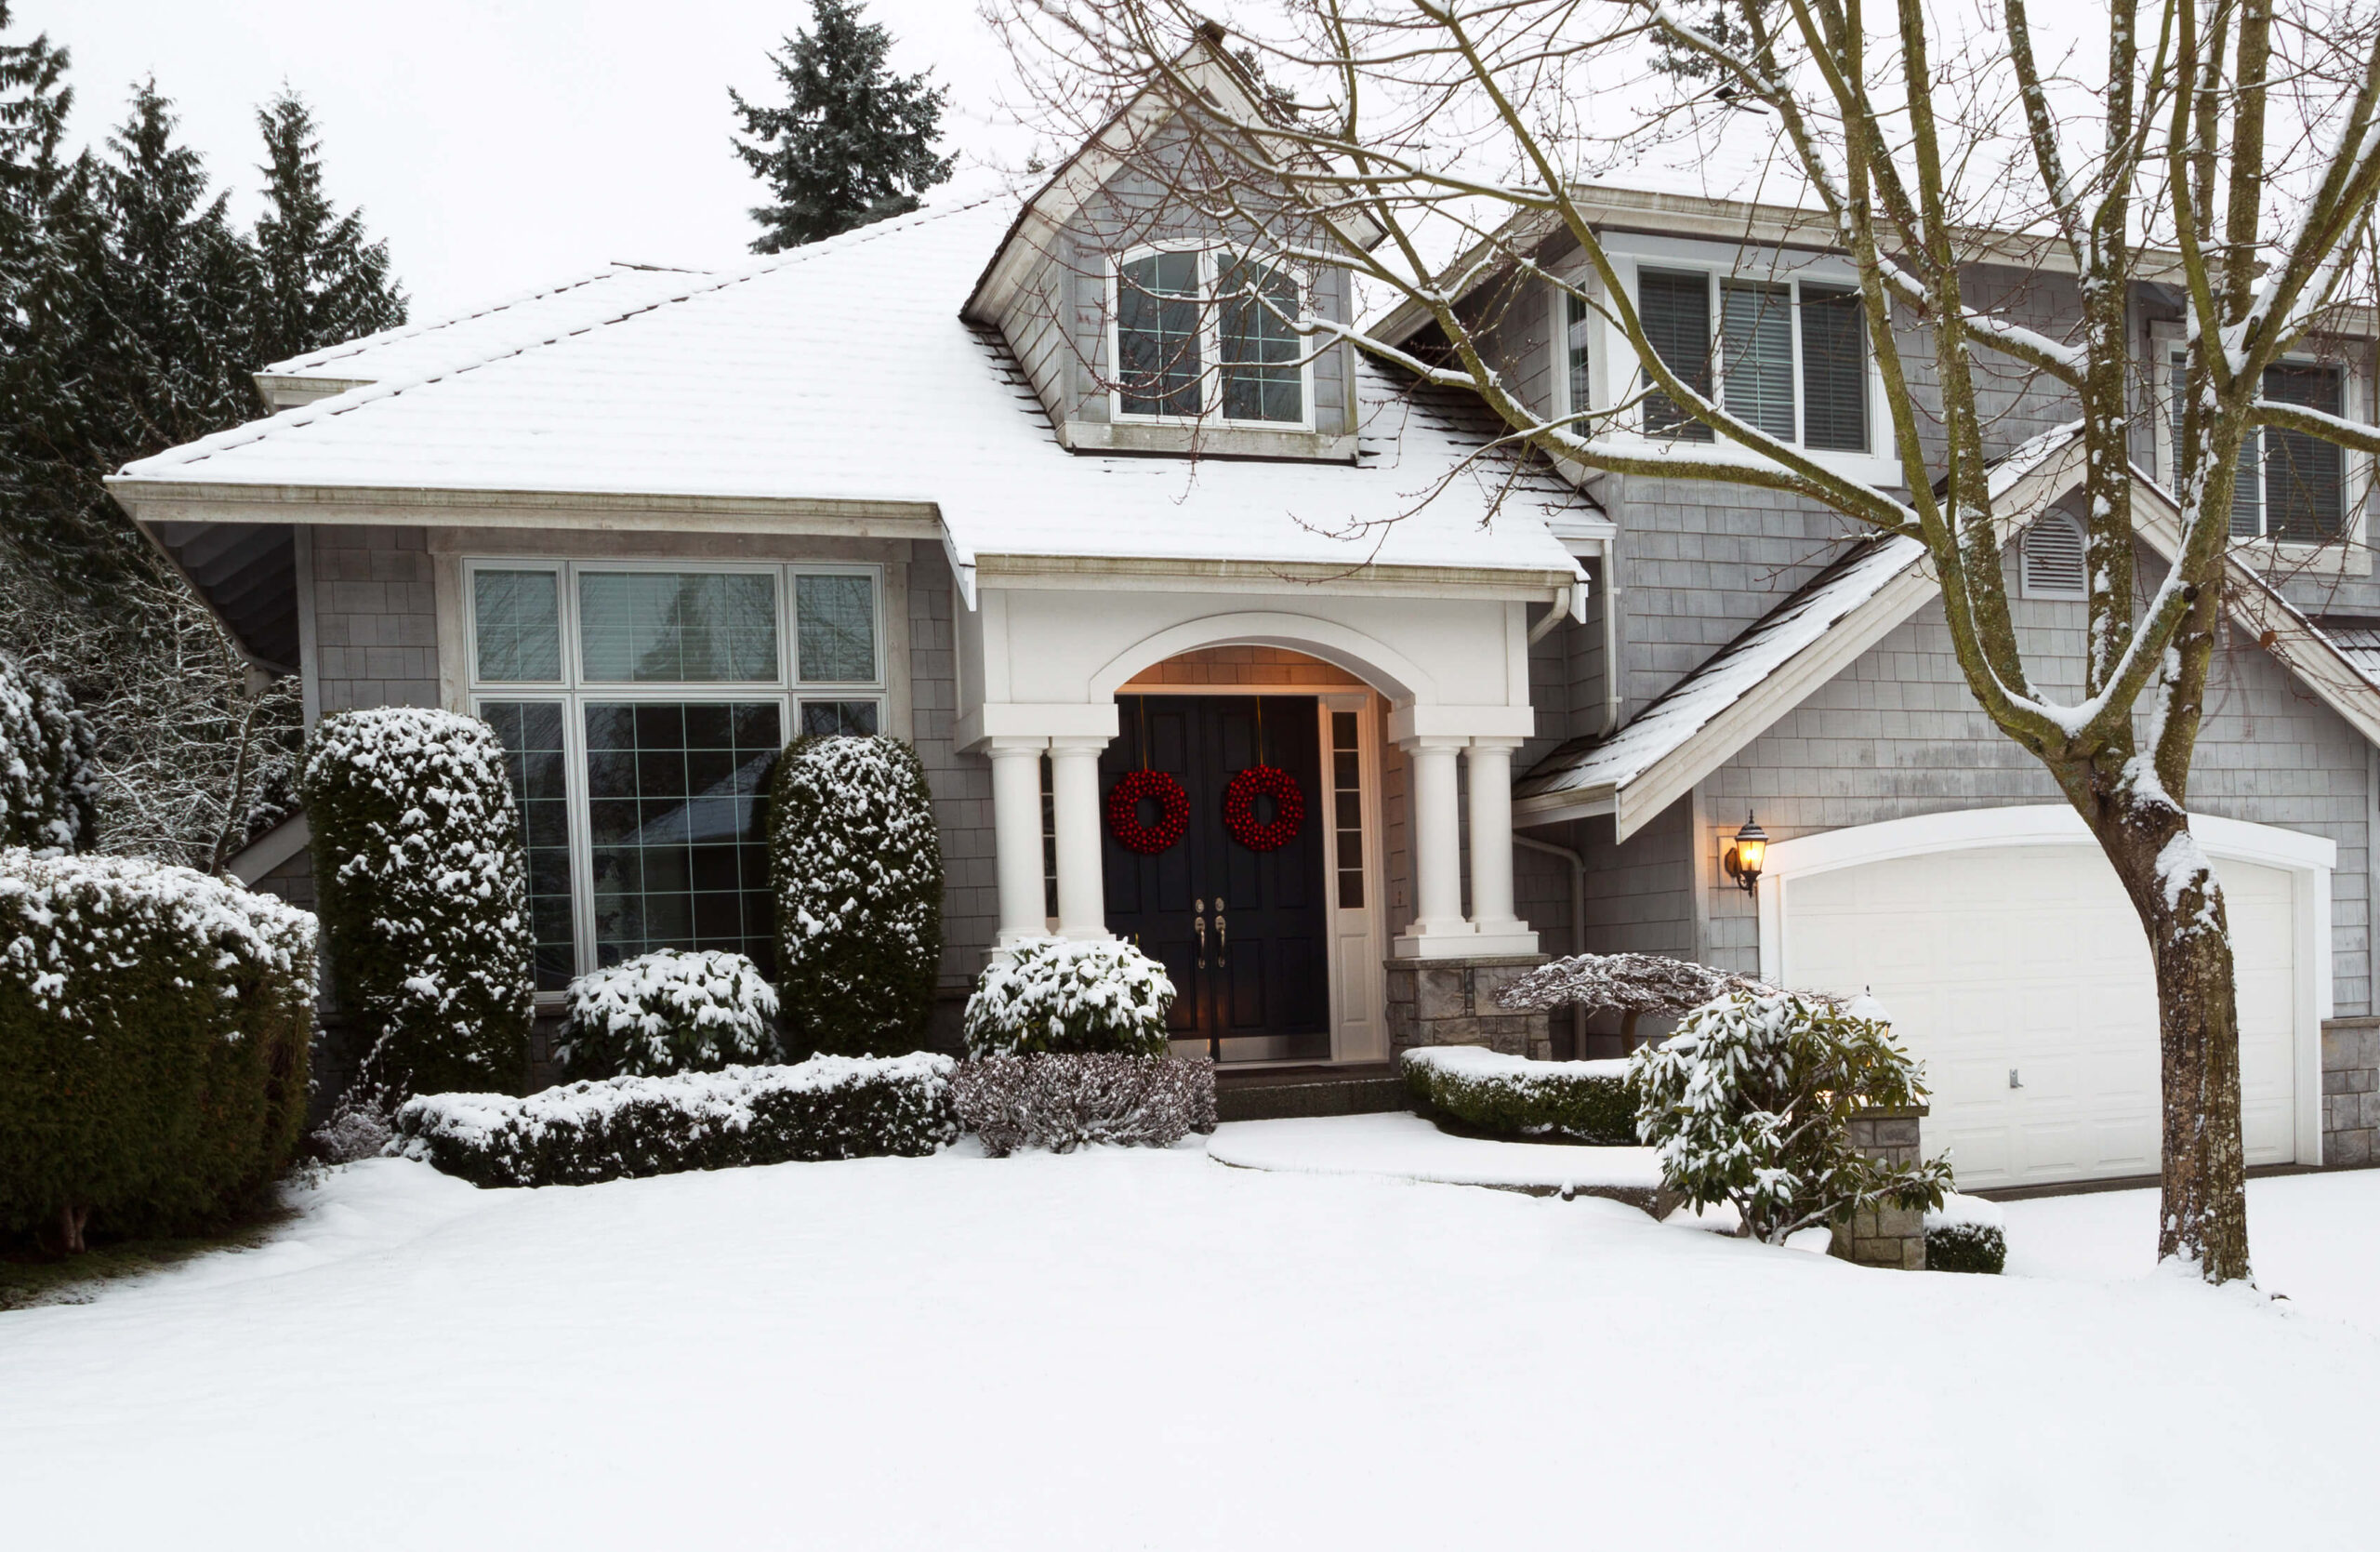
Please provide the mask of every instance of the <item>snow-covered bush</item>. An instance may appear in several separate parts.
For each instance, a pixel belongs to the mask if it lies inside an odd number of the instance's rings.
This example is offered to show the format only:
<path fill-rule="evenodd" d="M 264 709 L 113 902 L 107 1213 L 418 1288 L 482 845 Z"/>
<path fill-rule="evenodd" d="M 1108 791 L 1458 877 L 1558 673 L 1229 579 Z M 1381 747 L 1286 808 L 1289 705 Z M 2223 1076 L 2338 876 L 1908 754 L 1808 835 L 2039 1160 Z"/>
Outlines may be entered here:
<path fill-rule="evenodd" d="M 339 1097 L 324 1124 L 306 1135 L 306 1148 L 311 1158 L 320 1164 L 342 1164 L 382 1155 L 394 1137 L 393 1113 L 402 1098 L 378 1085 L 364 1083 L 350 1088 Z"/>
<path fill-rule="evenodd" d="M 815 1057 L 796 1066 L 736 1068 L 662 1078 L 628 1077 L 561 1086 L 523 1097 L 472 1094 L 421 1094 L 404 1103 L 394 1119 L 403 1154 L 483 1187 L 573 1185 L 688 1171 L 810 1161 L 932 1154 L 958 1135 L 950 1103 L 951 1058 L 927 1052 L 887 1058 Z"/>
<path fill-rule="evenodd" d="M 520 1089 L 524 1080 L 534 999 L 524 856 L 501 743 L 492 727 L 477 719 L 436 709 L 386 708 L 337 713 L 318 724 L 302 769 L 301 792 L 311 828 L 320 905 L 340 1012 L 359 1023 L 369 1043 L 362 1069 L 365 1080 L 405 1093 Z"/>
<path fill-rule="evenodd" d="M 1850 1121 L 1863 1108 L 1915 1106 L 1926 1096 L 1918 1065 L 1894 1042 L 1884 1022 L 1792 993 L 1737 992 L 1692 1012 L 1670 1038 L 1631 1057 L 1628 1077 L 1638 1092 L 1637 1135 L 1659 1149 L 1665 1183 L 1698 1204 L 1733 1201 L 1752 1236 L 1779 1245 L 1797 1230 L 1846 1219 L 1857 1210 L 1887 1204 L 1912 1210 L 1937 1206 L 1950 1184 L 1950 1169 L 1941 1159 L 1899 1167 L 1865 1156 L 1850 1141 Z"/>
<path fill-rule="evenodd" d="M 969 1055 L 1056 1052 L 1157 1056 L 1168 1052 L 1167 1018 L 1177 992 L 1163 965 L 1121 939 L 1082 941 L 1039 937 L 1025 941 L 984 970 L 963 1013 L 963 1033 Z"/>
<path fill-rule="evenodd" d="M 87 851 L 93 844 L 97 822 L 96 736 L 90 723 L 57 679 L 23 669 L 13 657 L 0 652 L 0 847 L 19 847 L 49 854 Z"/>
<path fill-rule="evenodd" d="M 1555 1062 L 1532 1060 L 1471 1045 L 1410 1048 L 1399 1058 L 1404 1076 L 1421 1113 L 1449 1117 L 1461 1125 L 1503 1136 L 1554 1136 L 1602 1146 L 1634 1146 L 1637 1098 L 1628 1081 L 1627 1059 Z"/>
<path fill-rule="evenodd" d="M 1064 1153 L 1089 1143 L 1168 1147 L 1191 1132 L 1211 1133 L 1216 1125 L 1213 1066 L 1206 1057 L 1149 1056 L 1076 1053 L 1043 1053 L 1025 1055 L 989 1055 L 960 1063 L 952 1081 L 952 1097 L 960 1127 L 978 1134 L 987 1154 L 997 1159 L 1025 1147 Z"/>
<path fill-rule="evenodd" d="M 727 1066 L 771 1063 L 777 1052 L 770 1023 L 777 1012 L 777 997 L 747 958 L 732 952 L 665 950 L 652 952 L 576 978 L 569 985 L 566 1019 L 554 1055 L 566 1079 L 581 1080 L 717 1070 Z"/>
<path fill-rule="evenodd" d="M 83 1224 L 94 1215 L 111 1230 L 155 1230 L 197 1226 L 235 1206 L 279 1172 L 298 1144 L 306 1108 L 314 973 L 314 918 L 278 900 L 188 869 L 118 857 L 40 856 L 20 849 L 0 851 L 0 1232 L 57 1226 L 68 1249 L 80 1249 Z"/>
<path fill-rule="evenodd" d="M 1924 1221 L 1928 1269 L 1939 1271 L 1998 1274 L 2004 1270 L 2006 1253 L 2004 1215 L 1998 1204 L 1984 1199 L 1949 1192 L 1940 1205 L 1926 1212 Z"/>
<path fill-rule="evenodd" d="M 917 1048 L 932 1010 L 941 954 L 943 873 L 931 795 L 922 766 L 908 744 L 883 736 L 806 736 L 791 742 L 777 763 L 772 789 L 771 866 L 777 912 L 783 1041 L 788 1054 L 886 1054 Z"/>

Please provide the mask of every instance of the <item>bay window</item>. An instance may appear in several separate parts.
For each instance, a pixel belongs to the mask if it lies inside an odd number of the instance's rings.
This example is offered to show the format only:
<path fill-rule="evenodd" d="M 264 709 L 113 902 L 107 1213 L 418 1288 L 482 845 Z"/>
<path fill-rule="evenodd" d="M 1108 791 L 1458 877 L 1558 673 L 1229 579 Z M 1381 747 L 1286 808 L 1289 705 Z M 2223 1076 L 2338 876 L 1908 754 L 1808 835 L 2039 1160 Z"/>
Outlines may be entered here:
<path fill-rule="evenodd" d="M 1778 439 L 1813 450 L 1866 453 L 1870 446 L 1864 314 L 1857 290 L 1802 279 L 1765 280 L 1646 267 L 1637 272 L 1637 307 L 1643 328 L 1659 359 L 1677 379 L 1735 417 Z M 1643 428 L 1647 435 L 1709 443 L 1715 433 L 1657 389 L 1644 399 Z M 1572 387 L 1573 406 L 1585 403 L 1579 386 Z"/>
<path fill-rule="evenodd" d="M 763 798 L 771 768 L 789 732 L 872 735 L 881 728 L 884 696 L 879 572 L 866 566 L 670 566 L 491 561 L 468 563 L 472 704 L 504 742 L 526 851 L 537 989 L 557 992 L 578 972 L 664 948 L 741 951 L 773 975 L 775 934 L 766 868 Z"/>
<path fill-rule="evenodd" d="M 1306 424 L 1311 395 L 1305 345 L 1294 324 L 1302 309 L 1302 284 L 1290 271 L 1245 256 L 1216 250 L 1161 250 L 1125 257 L 1115 265 L 1113 303 L 1115 378 L 1112 410 L 1118 419 L 1197 419 L 1212 416 L 1224 423 L 1301 427 Z"/>

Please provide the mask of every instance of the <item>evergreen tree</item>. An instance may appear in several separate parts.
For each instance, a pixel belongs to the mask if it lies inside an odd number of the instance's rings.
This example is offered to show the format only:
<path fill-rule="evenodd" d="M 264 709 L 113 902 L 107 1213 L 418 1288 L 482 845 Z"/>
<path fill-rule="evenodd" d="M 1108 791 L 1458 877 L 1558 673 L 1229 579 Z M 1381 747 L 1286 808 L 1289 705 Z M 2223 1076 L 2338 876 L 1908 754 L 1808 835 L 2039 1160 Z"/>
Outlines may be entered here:
<path fill-rule="evenodd" d="M 259 281 L 252 299 L 250 326 L 258 365 L 276 362 L 335 343 L 392 328 L 405 322 L 406 299 L 390 279 L 387 243 L 366 241 L 360 209 L 339 216 L 324 192 L 317 135 L 310 109 L 295 92 L 287 90 L 257 114 L 269 160 L 258 169 L 265 175 L 268 209 L 256 225 Z"/>
<path fill-rule="evenodd" d="M 882 24 L 862 22 L 858 0 L 812 0 L 813 29 L 785 40 L 786 53 L 768 56 L 789 98 L 783 107 L 755 106 L 730 87 L 733 108 L 750 141 L 735 139 L 734 151 L 780 202 L 750 210 L 765 232 L 750 245 L 756 253 L 774 253 L 915 209 L 921 192 L 947 179 L 955 159 L 932 153 L 947 88 L 927 86 L 928 73 L 898 77 L 885 69 L 892 38 Z"/>

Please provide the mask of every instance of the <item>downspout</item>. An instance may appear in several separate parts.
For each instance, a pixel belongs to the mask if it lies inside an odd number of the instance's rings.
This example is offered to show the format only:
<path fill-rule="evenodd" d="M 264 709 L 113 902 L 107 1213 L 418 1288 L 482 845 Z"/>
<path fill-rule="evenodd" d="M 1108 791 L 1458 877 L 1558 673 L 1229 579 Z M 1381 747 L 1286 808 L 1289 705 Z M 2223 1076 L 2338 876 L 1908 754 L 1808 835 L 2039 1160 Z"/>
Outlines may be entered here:
<path fill-rule="evenodd" d="M 1598 579 L 1604 630 L 1603 653 L 1604 705 L 1601 723 L 1593 736 L 1597 737 L 1608 736 L 1620 727 L 1621 704 L 1620 687 L 1619 590 L 1615 580 L 1614 538 L 1606 537 L 1599 541 L 1600 574 Z"/>
<path fill-rule="evenodd" d="M 1586 950 L 1586 926 L 1584 919 L 1586 866 L 1582 855 L 1574 849 L 1540 841 L 1515 832 L 1513 837 L 1515 845 L 1561 858 L 1568 865 L 1571 882 L 1572 952 L 1582 955 Z M 1573 1011 L 1574 1059 L 1583 1053 L 1587 1013 L 1584 1004 L 1574 1004 Z"/>

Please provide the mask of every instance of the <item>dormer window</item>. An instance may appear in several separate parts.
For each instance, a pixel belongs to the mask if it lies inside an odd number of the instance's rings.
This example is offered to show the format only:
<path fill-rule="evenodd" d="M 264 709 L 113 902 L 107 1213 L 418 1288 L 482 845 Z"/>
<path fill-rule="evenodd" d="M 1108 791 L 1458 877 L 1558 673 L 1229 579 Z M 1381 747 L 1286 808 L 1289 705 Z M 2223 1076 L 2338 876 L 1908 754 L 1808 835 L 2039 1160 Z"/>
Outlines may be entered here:
<path fill-rule="evenodd" d="M 1664 365 L 1687 386 L 1719 403 L 1726 412 L 1776 438 L 1817 451 L 1866 452 L 1870 444 L 1863 308 L 1856 289 L 1799 279 L 1774 281 L 1646 267 L 1638 272 L 1638 310 L 1646 334 Z M 1710 442 L 1714 432 L 1657 391 L 1645 398 L 1644 425 L 1646 434 Z"/>
<path fill-rule="evenodd" d="M 1120 421 L 1216 419 L 1227 424 L 1301 429 L 1309 424 L 1310 368 L 1296 325 L 1302 303 L 1301 280 L 1287 269 L 1226 250 L 1150 250 L 1124 257 L 1114 266 L 1114 358 L 1118 367 L 1113 390 L 1113 412 Z"/>

